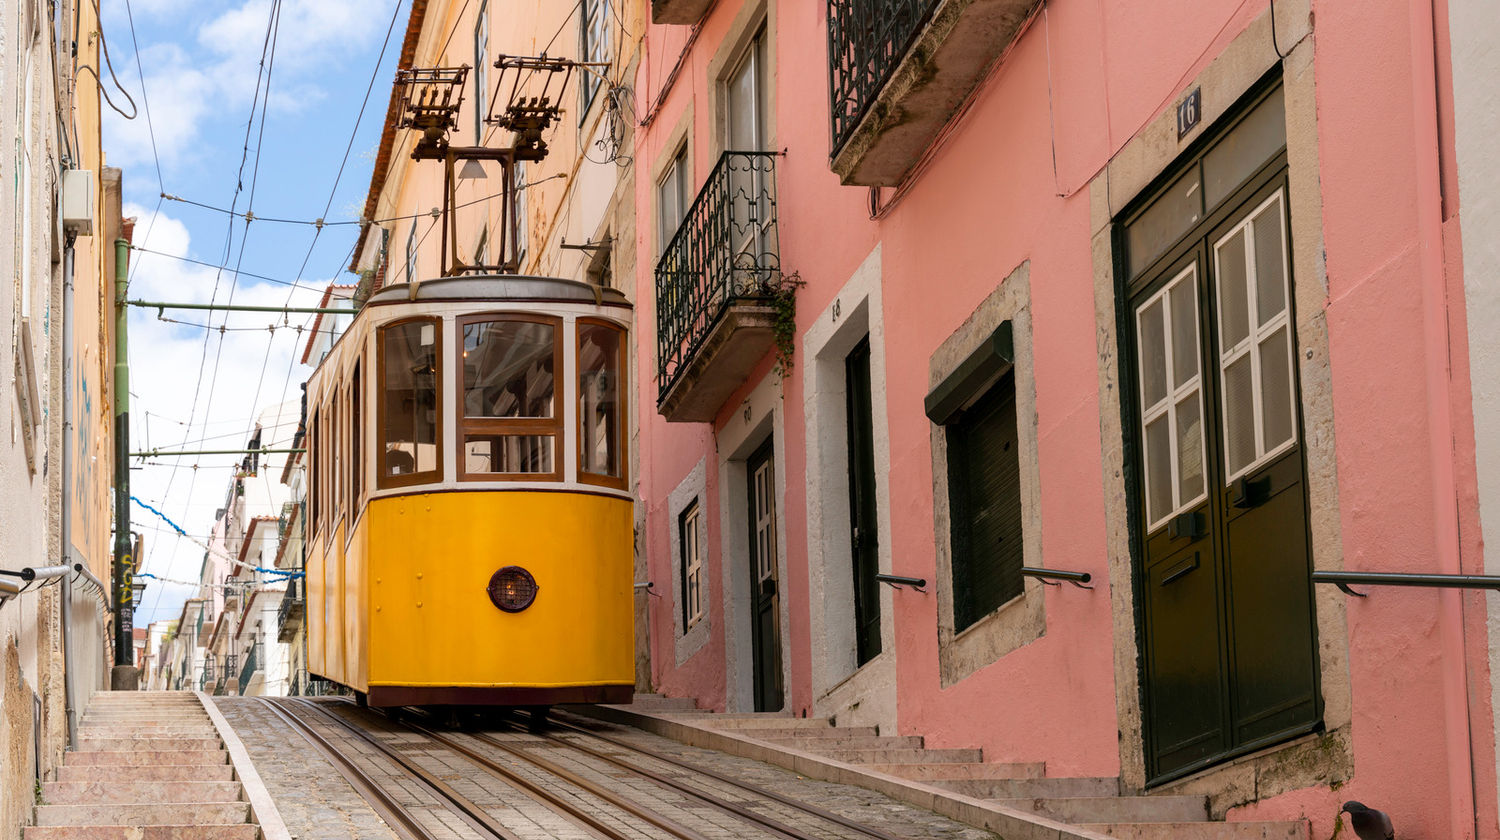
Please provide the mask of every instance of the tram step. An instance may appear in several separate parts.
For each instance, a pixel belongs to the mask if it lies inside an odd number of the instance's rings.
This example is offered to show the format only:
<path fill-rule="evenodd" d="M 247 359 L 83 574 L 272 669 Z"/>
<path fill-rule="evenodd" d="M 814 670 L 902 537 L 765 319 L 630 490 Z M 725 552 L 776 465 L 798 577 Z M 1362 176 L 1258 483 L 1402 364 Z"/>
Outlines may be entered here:
<path fill-rule="evenodd" d="M 1179 795 L 1153 796 L 1061 797 L 991 799 L 990 801 L 1002 806 L 1030 812 L 1065 822 L 1120 823 L 1171 822 L 1195 822 L 1208 820 L 1207 798 L 1203 796 Z"/>
<path fill-rule="evenodd" d="M 915 781 L 928 782 L 950 779 L 1038 779 L 1044 776 L 1045 764 L 1041 762 L 998 763 L 956 763 L 865 764 L 865 769 Z"/>
<path fill-rule="evenodd" d="M 141 766 L 195 764 L 228 764 L 228 754 L 222 749 L 207 750 L 161 750 L 72 752 L 68 754 L 67 762 L 74 765 Z"/>
<path fill-rule="evenodd" d="M 1117 777 L 1057 777 L 1053 778 L 1024 778 L 1020 779 L 974 778 L 930 780 L 927 784 L 966 796 L 978 798 L 1083 797 L 1112 797 L 1120 795 L 1120 785 Z"/>
<path fill-rule="evenodd" d="M 188 750 L 212 750 L 220 748 L 220 744 L 217 738 L 132 737 L 117 737 L 89 738 L 85 737 L 78 740 L 78 752 L 101 751 L 129 751 L 140 750 L 165 751 Z"/>
<path fill-rule="evenodd" d="M 1241 822 L 1219 823 L 1212 822 L 1174 823 L 1085 824 L 1078 827 L 1123 840 L 1309 840 L 1309 827 L 1305 821 L 1290 822 Z"/>
<path fill-rule="evenodd" d="M 46 805 L 36 807 L 36 824 L 47 826 L 71 825 L 76 826 L 91 826 L 123 824 L 139 826 L 156 825 L 190 826 L 195 825 L 225 825 L 245 823 L 249 816 L 249 802 L 232 802 L 226 803 L 124 804 L 92 805 Z"/>
<path fill-rule="evenodd" d="M 975 763 L 982 762 L 982 750 L 963 748 L 955 749 L 878 749 L 820 749 L 819 754 L 834 760 L 858 764 L 947 763 Z"/>
<path fill-rule="evenodd" d="M 139 766 L 130 768 L 128 773 L 131 780 L 143 782 L 221 782 L 235 780 L 233 765 L 227 764 L 171 764 L 152 766 Z M 89 782 L 118 780 L 122 772 L 118 766 L 98 765 L 84 765 L 65 763 L 59 770 L 58 782 Z"/>
<path fill-rule="evenodd" d="M 786 746 L 807 751 L 821 753 L 830 750 L 875 750 L 906 749 L 919 750 L 923 748 L 924 740 L 921 736 L 899 736 L 853 735 L 842 737 L 805 737 L 799 736 L 768 738 L 758 733 L 754 737 Z"/>
<path fill-rule="evenodd" d="M 35 826 L 24 828 L 24 840 L 259 840 L 259 826 L 252 824 L 236 824 L 232 825 L 145 825 Z"/>
<path fill-rule="evenodd" d="M 117 779 L 79 782 L 51 782 L 43 784 L 43 800 L 50 805 L 68 805 L 153 803 L 216 803 L 237 802 L 242 800 L 242 788 L 238 781 L 174 781 L 170 783 L 159 781 L 121 781 Z"/>

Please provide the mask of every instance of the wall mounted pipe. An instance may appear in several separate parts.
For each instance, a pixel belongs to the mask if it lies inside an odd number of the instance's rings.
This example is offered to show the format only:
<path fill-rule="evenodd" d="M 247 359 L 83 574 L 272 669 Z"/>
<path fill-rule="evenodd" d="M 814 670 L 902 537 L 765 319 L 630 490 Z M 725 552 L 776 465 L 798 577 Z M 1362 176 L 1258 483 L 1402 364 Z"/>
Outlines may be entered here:
<path fill-rule="evenodd" d="M 73 309 L 75 252 L 70 239 L 64 252 L 62 307 L 63 392 L 62 421 L 62 475 L 60 547 L 61 560 L 72 561 L 72 493 L 67 490 L 72 487 L 73 460 L 74 364 L 74 313 Z M 64 665 L 65 722 L 68 747 L 71 751 L 77 748 L 76 675 L 78 661 L 74 643 L 72 612 L 73 589 L 71 576 L 63 578 L 61 598 L 61 625 Z"/>

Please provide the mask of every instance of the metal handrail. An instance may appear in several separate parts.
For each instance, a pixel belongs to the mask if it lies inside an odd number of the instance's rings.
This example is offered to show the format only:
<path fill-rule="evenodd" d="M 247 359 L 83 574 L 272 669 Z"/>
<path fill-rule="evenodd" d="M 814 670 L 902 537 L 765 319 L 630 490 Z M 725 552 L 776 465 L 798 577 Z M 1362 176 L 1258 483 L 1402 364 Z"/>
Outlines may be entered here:
<path fill-rule="evenodd" d="M 1041 579 L 1044 584 L 1051 585 L 1060 585 L 1059 581 L 1065 581 L 1071 583 L 1079 588 L 1090 589 L 1094 587 L 1086 585 L 1092 580 L 1091 573 L 1031 567 L 1021 567 L 1021 575 Z"/>
<path fill-rule="evenodd" d="M 1348 588 L 1350 584 L 1442 588 L 1481 589 L 1500 590 L 1500 576 L 1480 575 L 1372 572 L 1326 571 L 1321 570 L 1312 572 L 1311 579 L 1313 583 L 1333 584 L 1346 594 L 1365 598 L 1364 594 Z"/>
<path fill-rule="evenodd" d="M 910 586 L 917 591 L 921 592 L 925 592 L 924 588 L 927 584 L 926 579 L 913 577 L 880 573 L 875 575 L 875 580 L 892 586 L 899 589 L 903 585 Z"/>

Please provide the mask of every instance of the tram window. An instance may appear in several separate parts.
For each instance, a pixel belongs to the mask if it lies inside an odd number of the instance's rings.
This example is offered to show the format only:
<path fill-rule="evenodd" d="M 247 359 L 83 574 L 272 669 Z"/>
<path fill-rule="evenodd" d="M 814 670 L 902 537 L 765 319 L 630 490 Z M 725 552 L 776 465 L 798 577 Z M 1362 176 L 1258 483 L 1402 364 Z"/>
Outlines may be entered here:
<path fill-rule="evenodd" d="M 312 524 L 310 529 L 313 534 L 317 532 L 321 514 L 321 501 L 318 497 L 317 483 L 320 478 L 318 459 L 321 455 L 321 436 L 319 430 L 320 413 L 315 411 L 312 415 L 307 427 L 307 443 L 304 458 L 308 470 L 308 474 L 304 492 L 309 504 L 308 513 L 308 521 Z"/>
<path fill-rule="evenodd" d="M 462 321 L 463 448 L 460 463 L 465 478 L 489 478 L 511 476 L 533 479 L 555 479 L 560 477 L 558 442 L 561 437 L 561 396 L 556 379 L 561 357 L 561 320 L 536 316 L 480 316 Z"/>
<path fill-rule="evenodd" d="M 382 327 L 379 332 L 380 429 L 379 486 L 388 487 L 436 480 L 439 472 L 440 425 L 438 384 L 441 378 L 439 347 L 440 325 L 437 320 L 424 318 L 400 322 Z"/>
<path fill-rule="evenodd" d="M 611 324 L 581 320 L 578 326 L 578 365 L 579 469 L 581 481 L 623 485 L 623 447 L 622 420 L 623 368 L 621 363 L 623 331 Z"/>
<path fill-rule="evenodd" d="M 350 484 L 351 489 L 350 498 L 351 511 L 358 512 L 362 489 L 363 436 L 361 422 L 362 413 L 361 398 L 361 366 L 357 361 L 352 372 L 350 391 L 350 459 L 351 463 Z"/>

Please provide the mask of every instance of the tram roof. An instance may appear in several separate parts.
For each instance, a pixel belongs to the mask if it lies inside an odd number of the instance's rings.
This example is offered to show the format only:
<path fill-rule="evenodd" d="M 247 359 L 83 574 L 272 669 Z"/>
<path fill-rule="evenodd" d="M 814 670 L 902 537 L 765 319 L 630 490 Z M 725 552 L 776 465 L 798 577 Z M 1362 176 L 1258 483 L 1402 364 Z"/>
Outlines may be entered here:
<path fill-rule="evenodd" d="M 388 286 L 371 295 L 367 304 L 387 304 L 429 301 L 501 300 L 579 302 L 619 306 L 630 306 L 628 299 L 618 290 L 562 278 L 515 275 L 486 275 L 441 278 L 422 281 L 417 284 L 414 298 L 410 284 Z"/>

